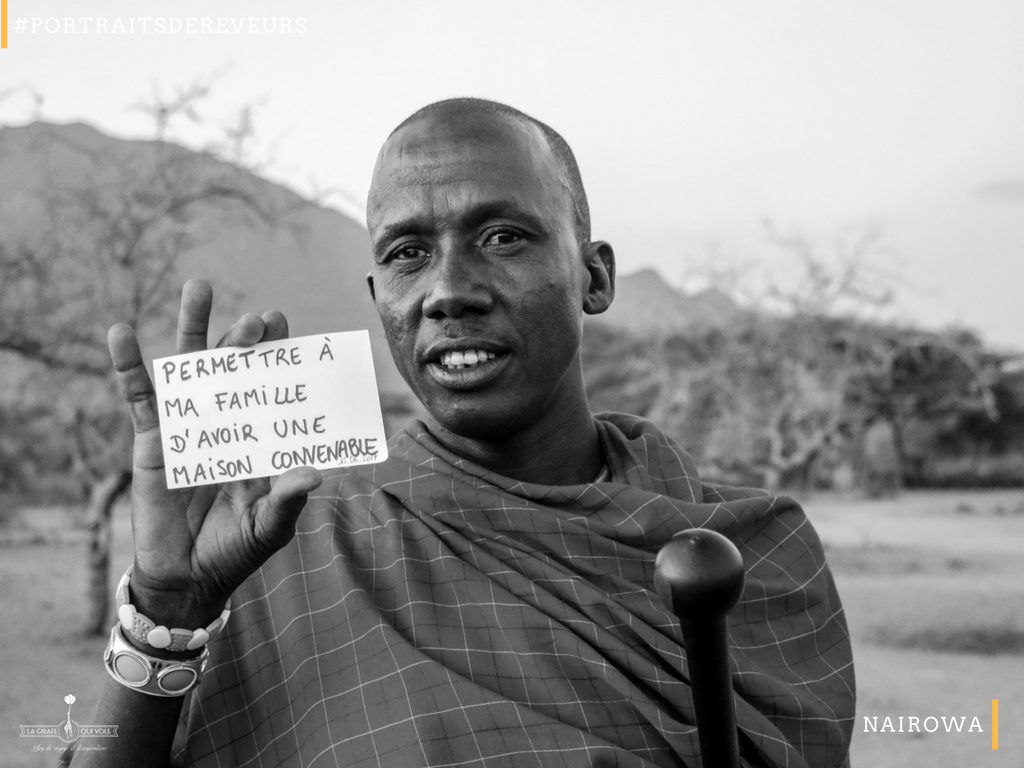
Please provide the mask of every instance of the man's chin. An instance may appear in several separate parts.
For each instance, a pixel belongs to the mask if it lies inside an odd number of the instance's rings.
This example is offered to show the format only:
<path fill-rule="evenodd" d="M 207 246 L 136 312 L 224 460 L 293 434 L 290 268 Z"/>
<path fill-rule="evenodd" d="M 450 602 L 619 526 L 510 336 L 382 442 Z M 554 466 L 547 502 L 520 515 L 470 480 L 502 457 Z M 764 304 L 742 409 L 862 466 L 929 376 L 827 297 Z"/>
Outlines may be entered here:
<path fill-rule="evenodd" d="M 445 397 L 443 402 L 424 403 L 434 425 L 440 427 L 443 431 L 463 439 L 486 442 L 501 440 L 514 434 L 522 428 L 523 410 L 515 408 L 508 403 L 495 402 L 498 398 L 476 398 L 466 395 Z"/>

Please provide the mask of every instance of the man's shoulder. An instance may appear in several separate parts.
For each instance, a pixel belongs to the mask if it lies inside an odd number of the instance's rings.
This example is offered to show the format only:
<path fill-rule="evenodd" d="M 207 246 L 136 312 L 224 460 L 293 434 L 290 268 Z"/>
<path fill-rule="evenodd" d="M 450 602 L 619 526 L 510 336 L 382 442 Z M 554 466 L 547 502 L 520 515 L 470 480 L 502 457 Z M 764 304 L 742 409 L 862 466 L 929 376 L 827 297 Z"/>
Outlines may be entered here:
<path fill-rule="evenodd" d="M 425 427 L 418 422 L 412 422 L 405 428 L 391 436 L 387 442 L 387 456 L 381 461 L 322 470 L 324 480 L 319 489 L 310 495 L 310 501 L 318 500 L 336 503 L 352 503 L 362 507 L 377 495 L 391 495 L 388 489 L 418 474 L 430 471 L 428 467 L 417 466 L 415 460 L 410 455 L 410 446 L 416 442 L 416 434 Z"/>
<path fill-rule="evenodd" d="M 401 458 L 390 455 L 383 461 L 372 464 L 356 465 L 327 470 L 322 470 L 323 484 L 309 498 L 331 498 L 337 500 L 345 500 L 362 498 L 382 492 L 386 492 L 388 481 L 403 462 Z"/>

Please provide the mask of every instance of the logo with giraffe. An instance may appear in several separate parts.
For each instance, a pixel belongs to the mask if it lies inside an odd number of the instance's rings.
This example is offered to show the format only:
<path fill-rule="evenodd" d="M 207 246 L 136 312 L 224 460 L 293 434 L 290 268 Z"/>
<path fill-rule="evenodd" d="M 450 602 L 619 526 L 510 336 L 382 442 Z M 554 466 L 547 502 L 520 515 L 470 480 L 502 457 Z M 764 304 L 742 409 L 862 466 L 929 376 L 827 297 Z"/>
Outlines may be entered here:
<path fill-rule="evenodd" d="M 67 743 L 71 743 L 79 738 L 81 734 L 81 728 L 78 723 L 71 719 L 71 705 L 75 702 L 76 698 L 73 694 L 69 694 L 64 697 L 64 701 L 68 706 L 66 720 L 61 723 L 57 734 L 61 741 Z"/>
<path fill-rule="evenodd" d="M 117 725 L 97 725 L 93 724 L 81 725 L 72 718 L 72 706 L 76 701 L 76 697 L 69 693 L 62 699 L 68 707 L 64 718 L 58 725 L 20 725 L 21 737 L 35 738 L 46 737 L 55 737 L 66 744 L 71 744 L 83 737 L 117 737 Z"/>

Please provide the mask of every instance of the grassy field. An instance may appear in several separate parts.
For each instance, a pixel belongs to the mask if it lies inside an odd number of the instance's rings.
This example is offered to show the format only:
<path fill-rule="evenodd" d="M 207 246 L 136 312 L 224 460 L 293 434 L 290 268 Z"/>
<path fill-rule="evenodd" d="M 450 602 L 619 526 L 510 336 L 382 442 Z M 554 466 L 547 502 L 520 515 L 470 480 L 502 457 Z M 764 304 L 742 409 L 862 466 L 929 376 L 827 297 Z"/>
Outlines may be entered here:
<path fill-rule="evenodd" d="M 858 714 L 853 743 L 853 765 L 875 768 L 909 768 L 943 766 L 1002 766 L 1017 768 L 1024 765 L 1024 549 L 1024 491 L 905 493 L 896 500 L 871 502 L 824 497 L 808 499 L 805 505 L 827 548 L 853 636 L 858 687 Z M 898 717 L 967 717 L 963 733 L 946 733 L 940 722 L 938 732 L 899 732 Z M 877 717 L 880 730 L 885 716 L 891 717 L 897 733 L 865 732 L 864 716 Z M 992 699 L 999 699 L 999 750 L 992 750 Z M 976 715 L 984 732 L 965 732 Z"/>
<path fill-rule="evenodd" d="M 943 766 L 1001 766 L 1017 768 L 1024 762 L 1024 491 L 905 493 L 895 500 L 870 502 L 834 496 L 807 497 L 804 503 L 826 546 L 853 633 L 859 696 L 852 765 L 867 768 L 907 768 Z M 66 714 L 65 694 L 74 694 L 73 719 L 88 724 L 104 674 L 100 661 L 104 640 L 80 638 L 85 550 L 81 534 L 71 530 L 71 514 L 49 509 L 0 530 L 5 545 L 0 550 L 0 676 L 0 765 L 15 768 L 55 765 L 58 739 L 19 738 L 19 725 L 57 724 Z M 907 717 L 967 717 L 963 732 L 880 733 L 864 732 L 864 716 L 877 717 L 880 729 L 887 715 L 899 731 L 899 716 Z M 120 510 L 115 528 L 115 580 L 131 560 L 130 532 L 125 511 Z M 992 750 L 992 699 L 999 699 L 999 750 Z M 966 732 L 975 716 L 984 732 Z"/>

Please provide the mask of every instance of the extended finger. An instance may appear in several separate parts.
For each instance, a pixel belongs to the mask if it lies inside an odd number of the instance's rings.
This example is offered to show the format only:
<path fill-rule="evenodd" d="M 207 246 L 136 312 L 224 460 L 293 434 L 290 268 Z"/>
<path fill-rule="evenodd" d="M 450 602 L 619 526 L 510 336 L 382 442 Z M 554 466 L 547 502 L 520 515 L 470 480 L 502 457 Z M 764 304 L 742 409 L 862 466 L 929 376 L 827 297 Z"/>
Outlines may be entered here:
<path fill-rule="evenodd" d="M 264 313 L 262 317 L 265 325 L 265 329 L 261 341 L 273 341 L 288 338 L 289 330 L 287 319 L 283 313 L 275 310 Z"/>
<path fill-rule="evenodd" d="M 306 502 L 308 494 L 320 486 L 323 479 L 319 471 L 310 467 L 301 467 L 292 469 L 280 476 L 268 494 L 258 504 L 256 513 L 255 528 L 256 537 L 269 554 L 283 546 L 293 537 L 296 521 Z"/>
<path fill-rule="evenodd" d="M 229 346 L 248 347 L 253 345 L 260 341 L 264 333 L 265 325 L 261 317 L 253 313 L 247 313 L 240 318 L 217 343 L 217 348 Z"/>
<path fill-rule="evenodd" d="M 158 427 L 158 413 L 153 385 L 141 353 L 137 338 L 131 327 L 125 324 L 117 324 L 108 331 L 108 345 L 113 365 L 122 394 L 128 406 L 136 435 Z"/>
<path fill-rule="evenodd" d="M 183 287 L 178 321 L 175 354 L 181 354 L 206 350 L 209 321 L 212 305 L 213 294 L 211 286 L 203 280 L 194 279 L 187 282 Z"/>

